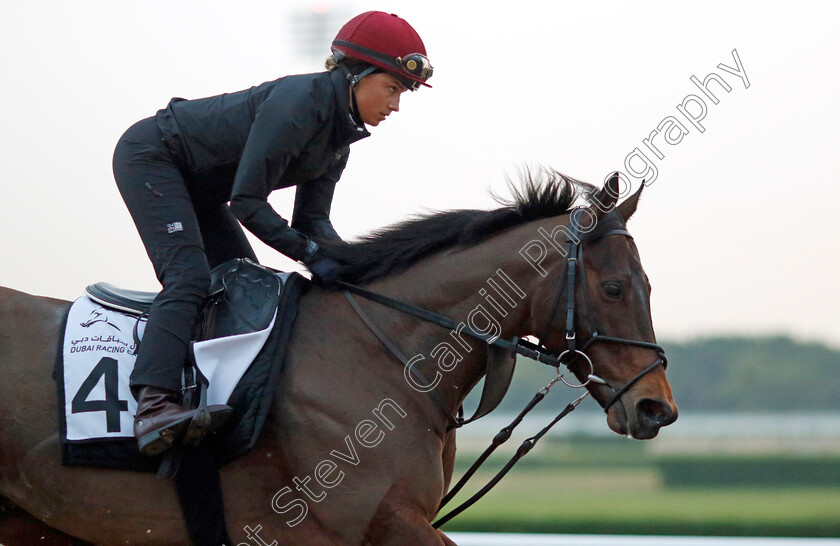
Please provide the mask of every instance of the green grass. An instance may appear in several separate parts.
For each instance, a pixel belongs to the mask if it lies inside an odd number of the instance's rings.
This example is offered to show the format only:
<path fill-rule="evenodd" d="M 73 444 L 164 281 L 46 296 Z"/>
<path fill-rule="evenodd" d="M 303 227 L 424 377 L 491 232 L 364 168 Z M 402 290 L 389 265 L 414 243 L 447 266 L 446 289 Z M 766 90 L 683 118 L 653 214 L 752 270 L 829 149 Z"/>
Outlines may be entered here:
<path fill-rule="evenodd" d="M 753 536 L 787 536 L 840 537 L 840 485 L 738 485 L 714 483 L 675 487 L 667 485 L 656 457 L 639 452 L 638 443 L 585 442 L 574 448 L 556 446 L 535 454 L 532 460 L 525 459 L 495 488 L 475 505 L 445 526 L 448 531 L 655 534 Z M 490 471 L 481 471 L 448 508 L 453 507 L 479 489 L 494 473 Z M 464 456 L 457 466 L 462 470 L 470 457 Z M 500 467 L 508 458 L 503 456 L 491 466 Z M 702 455 L 702 461 L 714 460 L 708 455 Z M 722 457 L 721 461 L 731 461 L 731 457 Z M 768 457 L 775 469 L 779 467 Z"/>
<path fill-rule="evenodd" d="M 606 472 L 595 475 L 579 474 L 569 479 L 547 473 L 530 472 L 510 476 L 479 502 L 445 527 L 452 531 L 656 534 L 787 536 L 840 536 L 840 488 L 782 488 L 773 490 L 718 487 L 663 489 L 656 485 L 656 477 L 649 473 Z M 487 480 L 490 475 L 476 476 Z"/>

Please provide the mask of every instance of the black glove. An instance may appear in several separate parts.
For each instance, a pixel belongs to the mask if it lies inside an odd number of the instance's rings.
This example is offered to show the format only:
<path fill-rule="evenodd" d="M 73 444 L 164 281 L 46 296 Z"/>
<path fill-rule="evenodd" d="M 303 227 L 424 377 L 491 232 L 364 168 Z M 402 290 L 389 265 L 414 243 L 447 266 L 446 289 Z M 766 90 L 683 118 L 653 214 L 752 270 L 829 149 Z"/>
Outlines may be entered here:
<path fill-rule="evenodd" d="M 324 256 L 320 256 L 316 255 L 314 259 L 306 265 L 313 275 L 313 280 L 321 284 L 328 285 L 337 280 L 341 269 L 341 264 L 335 260 Z"/>

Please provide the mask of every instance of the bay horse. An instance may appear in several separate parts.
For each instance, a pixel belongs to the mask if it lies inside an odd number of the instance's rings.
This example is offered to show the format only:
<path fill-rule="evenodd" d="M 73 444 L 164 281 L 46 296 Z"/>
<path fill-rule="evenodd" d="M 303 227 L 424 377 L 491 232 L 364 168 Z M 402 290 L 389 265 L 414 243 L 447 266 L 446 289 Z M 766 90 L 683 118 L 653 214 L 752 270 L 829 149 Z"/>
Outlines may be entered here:
<path fill-rule="evenodd" d="M 254 449 L 221 469 L 227 525 L 235 545 L 307 544 L 446 545 L 455 544 L 431 523 L 452 479 L 456 441 L 450 418 L 485 372 L 488 344 L 363 298 L 356 300 L 366 314 L 411 360 L 419 375 L 411 375 L 367 328 L 339 288 L 314 285 L 301 299 L 284 369 L 269 418 Z M 647 440 L 676 419 L 677 409 L 657 353 L 649 305 L 650 286 L 625 223 L 636 209 L 640 191 L 617 206 L 617 179 L 600 190 L 552 171 L 545 176 L 528 176 L 512 199 L 493 211 L 466 210 L 435 213 L 398 224 L 358 241 L 331 249 L 345 265 L 341 278 L 374 291 L 468 323 L 469 327 L 503 339 L 539 334 L 545 347 L 560 355 L 575 338 L 592 362 L 570 366 L 580 382 L 591 377 L 586 387 L 607 412 L 606 421 L 613 432 Z M 52 529 L 69 536 L 94 544 L 177 545 L 190 543 L 172 483 L 145 473 L 61 466 L 57 418 L 57 395 L 52 375 L 61 325 L 70 303 L 0 288 L 0 495 Z M 569 283 L 570 268 L 560 233 L 568 234 L 573 210 L 579 211 L 582 258 L 578 280 Z M 583 343 L 600 334 L 640 343 Z M 577 302 L 570 333 L 563 325 L 569 300 Z M 572 207 L 585 192 L 589 206 Z M 432 393 L 445 407 L 443 412 L 429 397 Z"/>

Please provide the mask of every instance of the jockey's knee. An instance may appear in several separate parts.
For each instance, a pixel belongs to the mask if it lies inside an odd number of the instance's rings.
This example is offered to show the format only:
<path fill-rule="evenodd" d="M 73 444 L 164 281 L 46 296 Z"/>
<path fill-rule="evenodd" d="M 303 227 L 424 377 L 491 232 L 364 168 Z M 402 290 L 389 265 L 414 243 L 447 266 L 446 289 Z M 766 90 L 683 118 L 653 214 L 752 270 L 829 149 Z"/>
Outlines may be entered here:
<path fill-rule="evenodd" d="M 203 252 L 195 252 L 183 257 L 165 270 L 161 280 L 163 287 L 163 293 L 167 293 L 169 298 L 193 302 L 200 305 L 208 294 L 211 280 L 209 267 Z"/>

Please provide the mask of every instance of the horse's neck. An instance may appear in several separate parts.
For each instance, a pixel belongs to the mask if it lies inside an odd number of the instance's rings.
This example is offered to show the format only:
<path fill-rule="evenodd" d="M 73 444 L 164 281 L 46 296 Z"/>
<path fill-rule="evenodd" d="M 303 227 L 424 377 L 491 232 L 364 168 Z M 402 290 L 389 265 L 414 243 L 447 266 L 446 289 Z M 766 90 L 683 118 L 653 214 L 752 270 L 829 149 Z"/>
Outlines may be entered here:
<path fill-rule="evenodd" d="M 446 316 L 458 323 L 460 327 L 450 331 L 406 315 L 390 317 L 396 330 L 407 334 L 402 338 L 425 358 L 422 367 L 430 378 L 443 368 L 447 368 L 438 388 L 451 408 L 456 408 L 485 372 L 486 343 L 463 335 L 464 326 L 505 339 L 534 333 L 545 317 L 534 309 L 535 299 L 546 297 L 544 281 L 540 271 L 519 251 L 540 235 L 538 229 L 543 224 L 550 226 L 559 222 L 555 219 L 525 225 L 495 237 L 482 244 L 439 254 L 423 260 L 402 274 L 374 283 L 371 288 Z M 557 260 L 549 255 L 543 265 L 556 265 Z M 452 358 L 460 358 L 456 366 L 451 366 Z"/>

